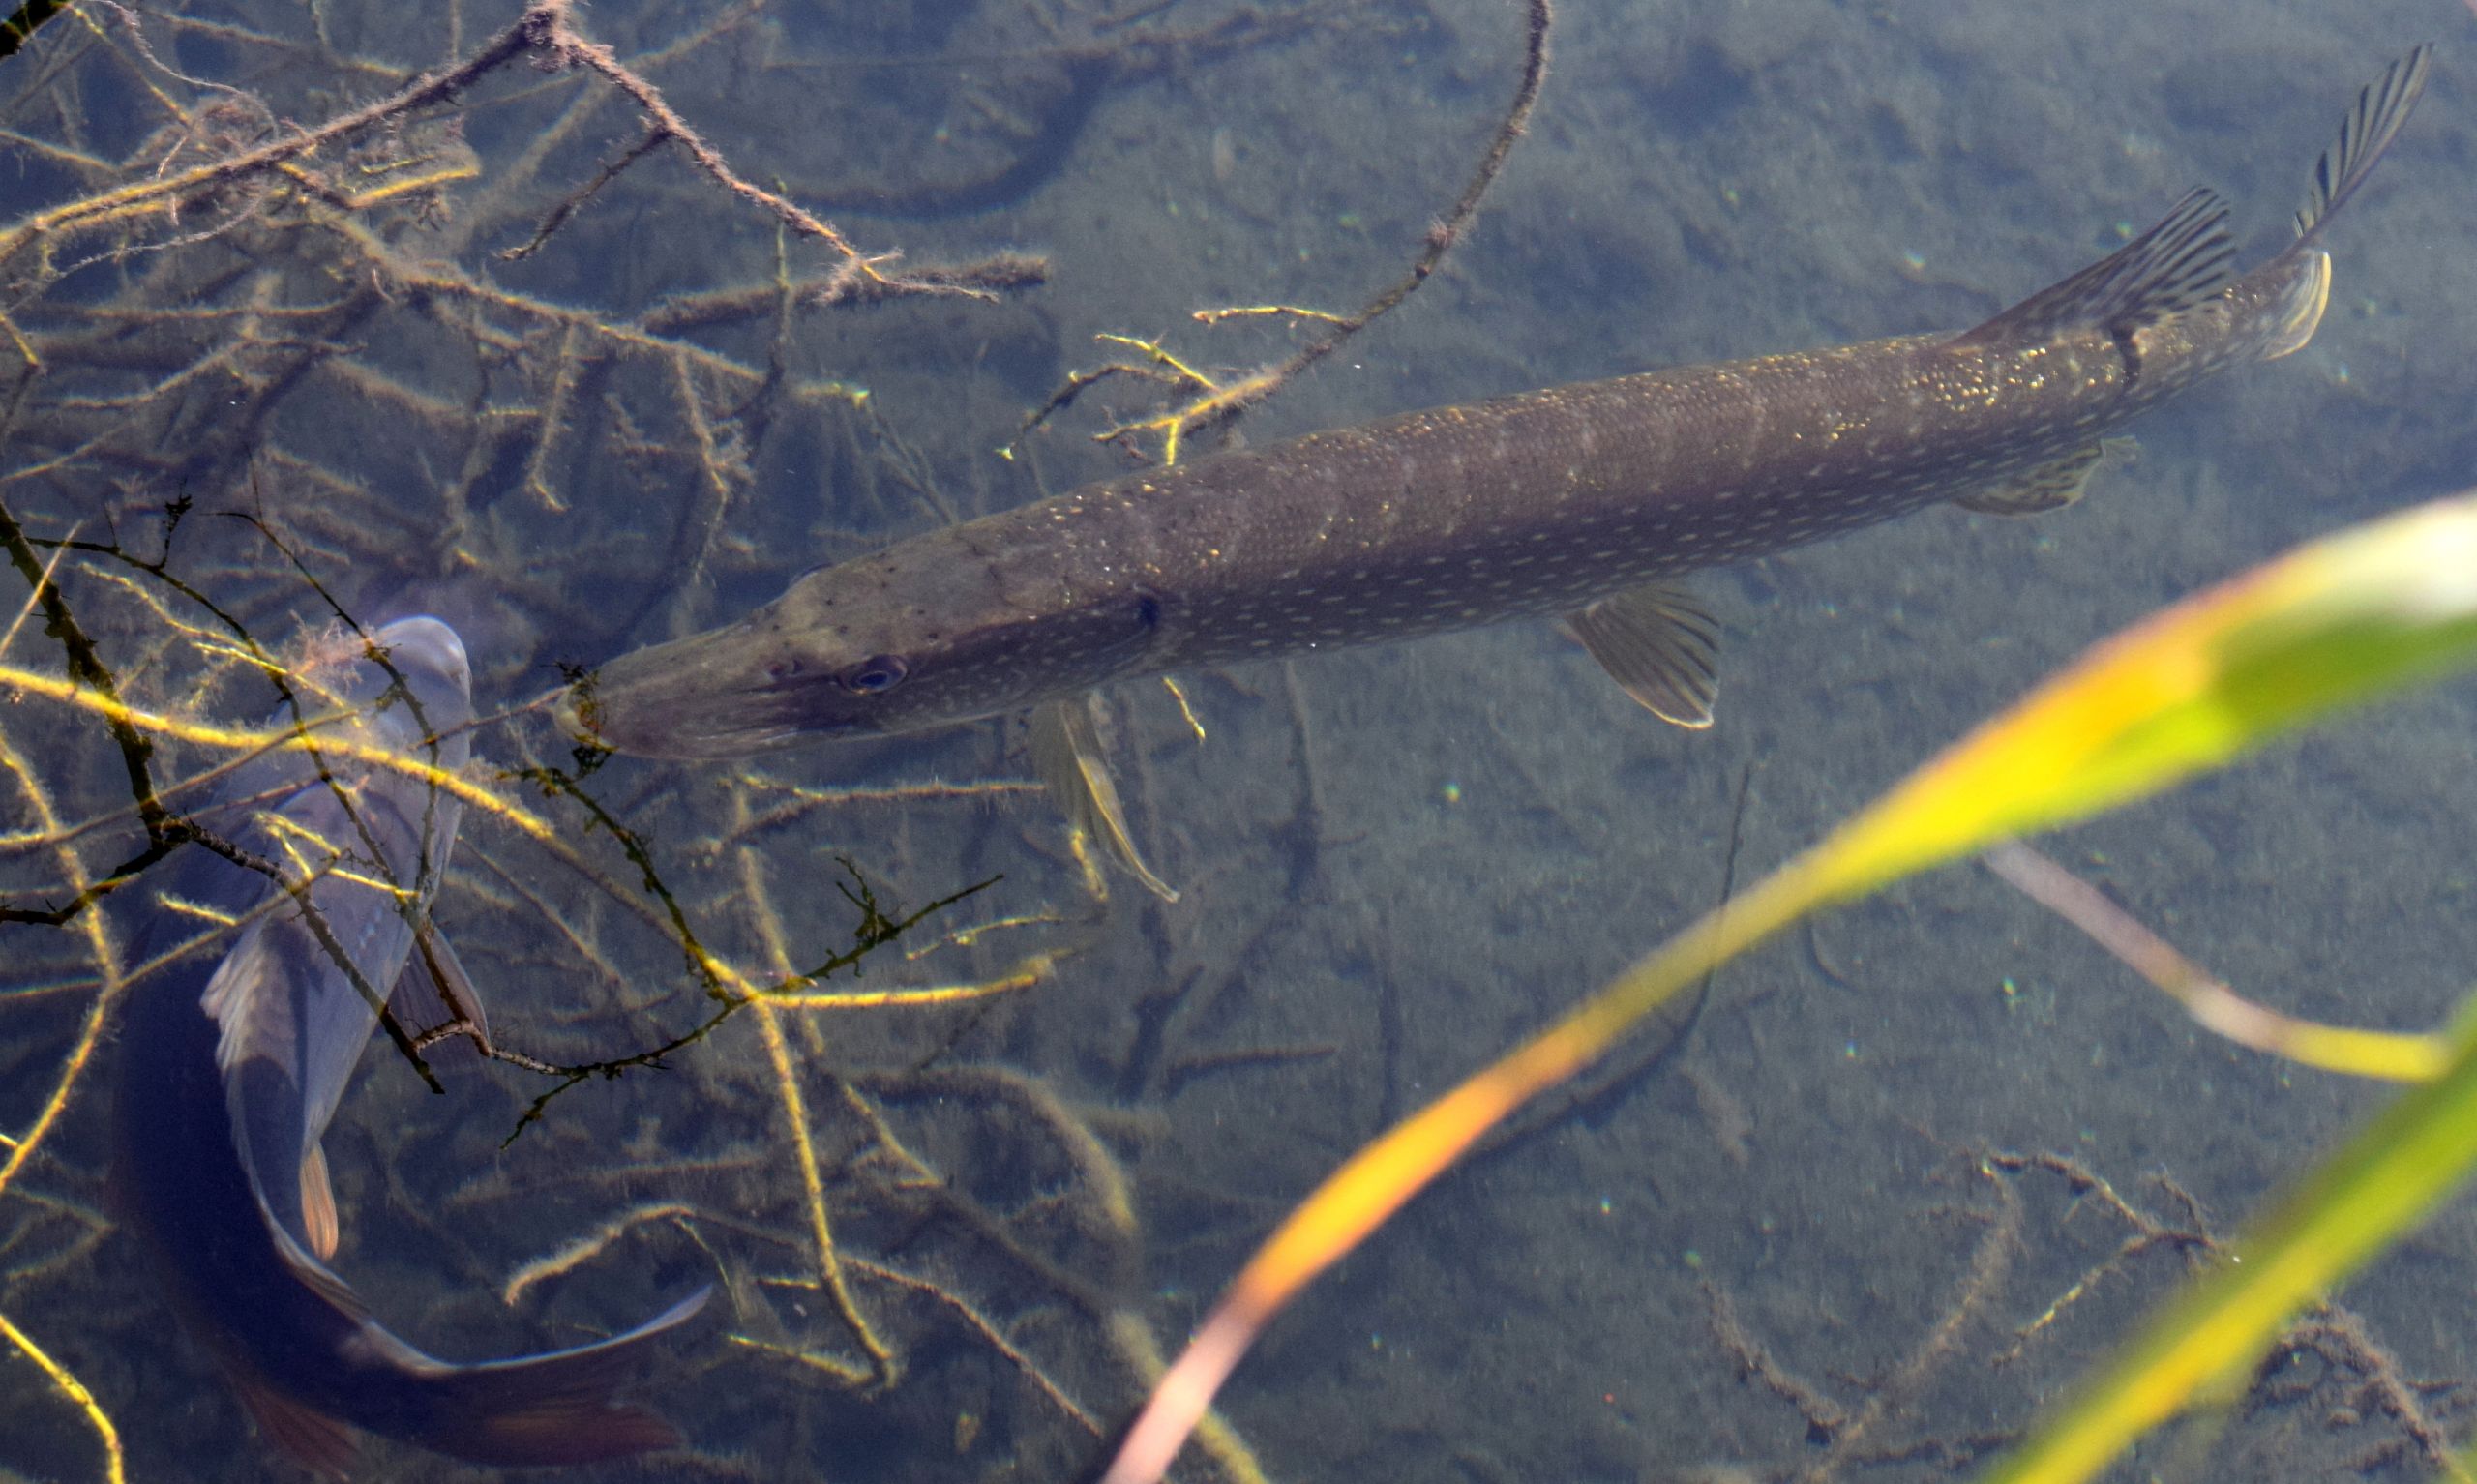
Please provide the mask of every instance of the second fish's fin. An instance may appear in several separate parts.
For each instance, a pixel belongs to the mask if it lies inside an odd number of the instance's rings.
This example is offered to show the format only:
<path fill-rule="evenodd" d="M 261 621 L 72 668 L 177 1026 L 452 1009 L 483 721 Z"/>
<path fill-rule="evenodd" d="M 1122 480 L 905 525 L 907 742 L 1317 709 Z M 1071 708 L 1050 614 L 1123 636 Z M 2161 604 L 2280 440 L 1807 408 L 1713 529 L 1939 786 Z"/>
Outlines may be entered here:
<path fill-rule="evenodd" d="M 330 1175 L 322 1145 L 313 1141 L 303 1158 L 300 1174 L 300 1196 L 304 1231 L 312 1252 L 322 1262 L 331 1261 L 340 1243 L 340 1223 Z"/>
<path fill-rule="evenodd" d="M 462 1023 L 466 1028 L 425 1049 L 425 1057 L 459 1062 L 485 1056 L 492 1045 L 484 1003 L 447 937 L 427 918 L 417 932 L 413 947 L 391 994 L 390 1008 L 403 1029 L 416 1040 L 443 1026 Z"/>
<path fill-rule="evenodd" d="M 279 1450 L 307 1470 L 326 1480 L 344 1481 L 351 1477 L 359 1451 L 349 1426 L 284 1393 L 251 1374 L 236 1370 L 232 1375 L 239 1395 L 263 1436 Z"/>
<path fill-rule="evenodd" d="M 620 1458 L 677 1445 L 680 1437 L 665 1420 L 622 1395 L 632 1389 L 659 1337 L 698 1314 L 711 1294 L 702 1289 L 654 1318 L 616 1337 L 560 1351 L 474 1364 L 443 1364 L 395 1344 L 411 1394 L 403 1397 L 416 1422 L 402 1435 L 423 1446 L 471 1462 L 502 1468 L 568 1466 Z"/>
<path fill-rule="evenodd" d="M 1673 583 L 1655 583 L 1602 599 L 1568 616 L 1567 621 L 1587 651 L 1638 703 L 1672 724 L 1698 729 L 1711 727 L 1716 685 L 1716 623 L 1700 603 Z"/>
<path fill-rule="evenodd" d="M 1164 902 L 1177 902 L 1179 895 L 1149 868 L 1136 849 L 1102 755 L 1089 695 L 1042 703 L 1030 719 L 1030 745 L 1035 772 L 1072 827 L 1096 839 L 1122 867 Z"/>

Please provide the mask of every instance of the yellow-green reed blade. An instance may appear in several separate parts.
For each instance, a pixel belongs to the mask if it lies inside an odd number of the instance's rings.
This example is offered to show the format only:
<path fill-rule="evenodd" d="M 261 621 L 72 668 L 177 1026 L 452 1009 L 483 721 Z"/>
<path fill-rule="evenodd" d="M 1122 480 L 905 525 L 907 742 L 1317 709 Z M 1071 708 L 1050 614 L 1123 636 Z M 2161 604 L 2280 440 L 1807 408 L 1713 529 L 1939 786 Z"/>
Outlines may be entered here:
<path fill-rule="evenodd" d="M 2121 1357 L 1994 1472 L 1990 1484 L 2074 1484 L 2095 1474 L 2140 1433 L 2167 1419 L 2201 1394 L 2240 1385 L 2291 1315 L 2317 1297 L 2436 1205 L 2477 1158 L 2477 1041 L 2464 1024 L 2453 1038 L 2454 1056 L 2441 1078 L 2407 1092 L 2296 1186 L 2270 1217 L 2230 1246 L 2223 1264 L 2149 1322 Z"/>
<path fill-rule="evenodd" d="M 1266 1321 L 1521 1104 L 1589 1063 L 1634 1024 L 1705 972 L 1810 912 L 2015 835 L 2070 821 L 2151 794 L 2323 714 L 2469 664 L 2477 641 L 2477 494 L 2462 494 L 2323 539 L 2167 609 L 2102 645 L 1927 764 L 1827 840 L 1672 940 L 1545 1030 L 1367 1145 L 1312 1193 L 1254 1256 L 1147 1404 L 1106 1476 L 1105 1484 L 1151 1484 Z M 2144 1389 L 2153 1420 L 2188 1398 L 2197 1374 Z M 2096 1412 L 2079 1427 L 2103 1459 L 2145 1422 L 2119 1417 L 2120 1437 L 2101 1439 Z M 2455 1077 L 2419 1095 L 2421 1103 L 2459 1083 Z M 2409 1202 L 2385 1232 L 2423 1207 Z M 2271 1327 L 2283 1309 L 2255 1317 Z"/>

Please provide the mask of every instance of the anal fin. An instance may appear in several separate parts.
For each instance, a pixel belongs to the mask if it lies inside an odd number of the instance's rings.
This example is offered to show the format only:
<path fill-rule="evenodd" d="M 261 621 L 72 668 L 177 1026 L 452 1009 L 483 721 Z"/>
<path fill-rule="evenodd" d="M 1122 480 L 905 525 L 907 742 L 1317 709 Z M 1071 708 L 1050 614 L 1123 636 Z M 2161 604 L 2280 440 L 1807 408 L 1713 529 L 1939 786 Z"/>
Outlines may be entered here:
<path fill-rule="evenodd" d="M 1046 702 L 1034 709 L 1030 722 L 1030 742 L 1034 770 L 1071 826 L 1096 839 L 1126 871 L 1166 903 L 1179 901 L 1179 894 L 1150 870 L 1138 853 L 1101 751 L 1089 695 Z"/>
<path fill-rule="evenodd" d="M 1682 589 L 1670 583 L 1655 583 L 1599 600 L 1567 618 L 1585 649 L 1633 699 L 1664 720 L 1692 729 L 1711 727 L 1716 685 L 1716 624 L 1710 612 Z"/>

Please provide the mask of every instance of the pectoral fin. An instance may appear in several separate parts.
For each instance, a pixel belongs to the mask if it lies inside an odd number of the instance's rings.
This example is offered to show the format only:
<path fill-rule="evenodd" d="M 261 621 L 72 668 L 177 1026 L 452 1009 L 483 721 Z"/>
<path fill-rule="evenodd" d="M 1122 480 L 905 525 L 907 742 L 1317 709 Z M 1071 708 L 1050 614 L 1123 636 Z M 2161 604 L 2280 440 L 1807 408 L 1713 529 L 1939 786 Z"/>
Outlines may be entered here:
<path fill-rule="evenodd" d="M 304 1233 L 313 1255 L 321 1261 L 331 1261 L 340 1243 L 340 1223 L 328 1168 L 321 1143 L 312 1143 L 301 1163 L 299 1186 Z"/>
<path fill-rule="evenodd" d="M 1033 768 L 1071 826 L 1096 839 L 1119 863 L 1153 893 L 1169 903 L 1179 901 L 1179 893 L 1164 882 L 1141 860 L 1126 825 L 1118 794 L 1105 767 L 1089 696 L 1042 703 L 1031 715 L 1030 740 Z"/>
<path fill-rule="evenodd" d="M 1638 702 L 1667 722 L 1696 729 L 1711 727 L 1716 686 L 1715 619 L 1701 605 L 1676 585 L 1658 582 L 1601 600 L 1567 617 L 1567 622 L 1587 651 Z"/>
<path fill-rule="evenodd" d="M 2034 516 L 2072 505 L 2085 493 L 2090 478 L 2110 460 L 2111 448 L 2096 441 L 2090 445 L 2003 484 L 1955 498 L 1953 504 L 1976 513 L 2009 517 Z M 2113 443 L 2131 440 L 2108 440 Z"/>

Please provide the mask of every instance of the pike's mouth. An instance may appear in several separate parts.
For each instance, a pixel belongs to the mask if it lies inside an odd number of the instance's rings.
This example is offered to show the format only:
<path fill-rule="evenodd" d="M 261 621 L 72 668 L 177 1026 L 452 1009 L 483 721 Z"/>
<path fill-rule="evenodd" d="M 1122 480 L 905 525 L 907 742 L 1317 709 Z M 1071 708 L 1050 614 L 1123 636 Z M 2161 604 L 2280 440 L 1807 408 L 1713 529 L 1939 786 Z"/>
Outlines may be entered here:
<path fill-rule="evenodd" d="M 587 681 L 574 687 L 559 700 L 554 713 L 557 726 L 578 741 L 625 755 L 679 760 L 723 760 L 783 749 L 806 740 L 796 727 L 762 713 L 775 710 L 762 696 L 714 697 L 670 704 L 624 693 L 615 695 Z"/>
<path fill-rule="evenodd" d="M 555 717 L 560 728 L 583 743 L 627 755 L 676 760 L 727 760 L 823 741 L 846 730 L 806 715 L 804 685 L 778 679 L 734 651 L 726 629 L 626 654 L 577 680 L 557 703 Z"/>
<path fill-rule="evenodd" d="M 806 740 L 795 728 L 781 725 L 710 726 L 666 725 L 659 731 L 634 727 L 624 717 L 616 724 L 594 705 L 581 703 L 573 691 L 556 707 L 555 720 L 560 728 L 581 743 L 629 756 L 683 761 L 728 760 L 789 748 Z"/>

